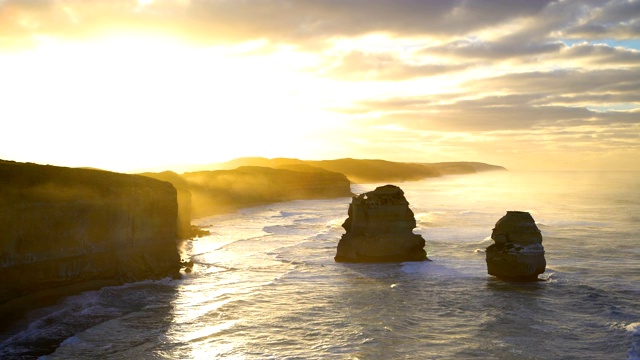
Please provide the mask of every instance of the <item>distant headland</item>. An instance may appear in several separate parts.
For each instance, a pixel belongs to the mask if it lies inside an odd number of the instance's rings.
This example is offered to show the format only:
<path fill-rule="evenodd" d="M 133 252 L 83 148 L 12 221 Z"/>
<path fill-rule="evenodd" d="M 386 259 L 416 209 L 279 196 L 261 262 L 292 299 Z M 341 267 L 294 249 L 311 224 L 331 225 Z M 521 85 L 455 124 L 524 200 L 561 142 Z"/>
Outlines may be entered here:
<path fill-rule="evenodd" d="M 374 183 L 412 181 L 454 174 L 472 174 L 488 171 L 506 171 L 505 167 L 475 162 L 411 163 L 364 159 L 306 160 L 291 158 L 276 158 L 249 157 L 235 159 L 227 162 L 201 166 L 201 171 L 178 173 L 170 171 L 141 173 L 139 174 L 172 183 L 178 190 L 182 219 L 198 218 L 236 210 L 247 207 L 276 202 L 300 199 L 315 199 L 353 196 L 350 189 L 351 183 Z M 191 226 L 183 221 L 182 228 Z"/>
<path fill-rule="evenodd" d="M 489 171 L 506 171 L 505 167 L 478 162 L 437 162 L 433 163 L 421 162 L 396 162 L 377 159 L 360 159 L 346 158 L 330 160 L 302 160 L 294 158 L 279 158 L 243 157 L 224 162 L 191 167 L 193 171 L 212 170 L 231 170 L 243 166 L 253 166 L 300 171 L 317 171 L 321 169 L 344 174 L 352 183 L 371 183 L 409 181 L 420 180 L 426 178 L 457 174 L 471 174 Z"/>

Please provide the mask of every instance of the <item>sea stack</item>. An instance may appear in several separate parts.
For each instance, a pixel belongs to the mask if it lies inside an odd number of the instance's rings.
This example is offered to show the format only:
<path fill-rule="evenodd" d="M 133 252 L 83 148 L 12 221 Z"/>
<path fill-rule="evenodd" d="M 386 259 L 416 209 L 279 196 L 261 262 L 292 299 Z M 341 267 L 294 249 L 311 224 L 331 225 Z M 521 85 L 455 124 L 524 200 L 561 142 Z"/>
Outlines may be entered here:
<path fill-rule="evenodd" d="M 425 241 L 421 235 L 414 234 L 413 230 L 416 226 L 416 221 L 402 190 L 398 187 L 393 185 L 386 185 L 377 188 L 373 191 L 365 193 L 353 198 L 348 210 L 348 217 L 342 225 L 346 232 L 342 237 L 337 247 L 336 262 L 366 262 L 370 263 L 383 262 L 428 261 L 425 249 Z"/>
<path fill-rule="evenodd" d="M 539 274 L 545 272 L 546 262 L 544 255 L 544 248 L 542 244 L 542 236 L 532 217 L 528 212 L 516 211 L 509 211 L 495 225 L 491 237 L 495 242 L 486 249 L 486 261 L 489 274 L 501 278 L 510 280 L 531 281 L 537 280 Z"/>

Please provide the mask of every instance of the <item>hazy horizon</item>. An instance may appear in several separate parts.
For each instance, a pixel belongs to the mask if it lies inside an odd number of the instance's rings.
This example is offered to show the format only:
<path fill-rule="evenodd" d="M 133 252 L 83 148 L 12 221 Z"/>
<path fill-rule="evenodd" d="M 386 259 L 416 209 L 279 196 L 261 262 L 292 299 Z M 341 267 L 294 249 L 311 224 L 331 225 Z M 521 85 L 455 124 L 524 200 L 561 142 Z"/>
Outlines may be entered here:
<path fill-rule="evenodd" d="M 416 1 L 242 1 L 139 0 L 113 2 L 60 0 L 24 1 L 0 0 L 0 117 L 2 124 L 0 159 L 75 167 L 92 167 L 121 172 L 130 172 L 223 162 L 240 157 L 285 157 L 311 160 L 350 158 L 413 162 L 474 161 L 503 166 L 510 170 L 639 171 L 640 163 L 640 1 Z"/>
<path fill-rule="evenodd" d="M 153 167 L 139 168 L 132 169 L 124 172 L 133 174 L 147 172 L 155 172 L 172 171 L 178 173 L 193 172 L 209 170 L 226 170 L 231 169 L 224 165 L 232 160 L 237 160 L 242 158 L 235 158 L 228 161 L 214 162 L 210 163 L 192 164 L 187 163 L 181 164 L 170 164 Z M 559 170 L 555 169 L 550 170 L 528 169 L 513 169 L 505 167 L 506 171 L 519 172 L 603 172 L 640 172 L 640 170 L 616 170 L 582 169 L 578 170 L 564 169 Z M 337 159 L 298 159 L 303 161 L 326 160 L 339 160 Z M 410 161 L 406 161 L 406 163 L 437 163 L 436 161 L 432 162 Z M 386 159 L 353 159 L 358 160 L 376 160 L 391 161 Z M 490 165 L 503 166 L 499 164 L 492 164 L 480 161 L 476 161 Z M 461 160 L 459 161 L 450 161 L 453 162 L 469 162 L 465 160 Z M 253 157 L 249 156 L 245 158 L 255 158 Z"/>

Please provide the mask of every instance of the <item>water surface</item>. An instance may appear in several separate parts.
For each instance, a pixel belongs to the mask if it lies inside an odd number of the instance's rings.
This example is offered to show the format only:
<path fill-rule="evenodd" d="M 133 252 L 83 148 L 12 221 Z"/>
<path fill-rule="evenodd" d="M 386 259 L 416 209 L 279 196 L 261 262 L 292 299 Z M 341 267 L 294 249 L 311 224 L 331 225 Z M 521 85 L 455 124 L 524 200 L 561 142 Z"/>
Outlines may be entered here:
<path fill-rule="evenodd" d="M 199 219 L 197 223 L 210 229 L 212 235 L 183 243 L 181 252 L 195 263 L 193 271 L 180 280 L 149 281 L 108 288 L 67 298 L 61 305 L 48 309 L 26 329 L 5 340 L 0 346 L 0 358 L 45 354 L 44 359 L 93 359 L 97 358 L 186 359 L 232 358 L 241 359 L 412 359 L 417 358 L 440 359 L 640 359 L 640 216 L 640 173 L 532 173 L 498 172 L 474 175 L 452 176 L 400 184 L 417 218 L 417 232 L 424 236 L 430 262 L 393 264 L 337 264 L 333 260 L 350 199 L 295 201 L 245 209 L 237 213 Z M 487 275 L 483 250 L 493 242 L 489 238 L 493 224 L 509 210 L 530 211 L 542 232 L 547 261 L 546 282 L 524 283 L 502 281 Z M 355 194 L 373 190 L 378 184 L 353 185 Z"/>

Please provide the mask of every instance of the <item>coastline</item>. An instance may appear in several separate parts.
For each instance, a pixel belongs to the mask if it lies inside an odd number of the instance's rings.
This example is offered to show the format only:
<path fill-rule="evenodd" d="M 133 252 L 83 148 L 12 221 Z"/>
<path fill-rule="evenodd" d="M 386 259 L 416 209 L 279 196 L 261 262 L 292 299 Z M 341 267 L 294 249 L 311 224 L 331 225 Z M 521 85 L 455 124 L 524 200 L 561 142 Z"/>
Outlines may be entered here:
<path fill-rule="evenodd" d="M 0 326 L 0 342 L 1 342 L 23 330 L 25 330 L 34 319 L 38 318 L 45 309 L 57 305 L 65 298 L 88 291 L 99 290 L 108 286 L 112 286 L 123 285 L 122 281 L 110 279 L 111 280 L 94 280 L 76 283 L 50 289 L 42 290 L 19 297 L 0 304 L 0 316 L 3 320 Z"/>
<path fill-rule="evenodd" d="M 95 279 L 66 285 L 54 288 L 39 291 L 15 298 L 0 304 L 0 317 L 4 320 L 0 326 L 0 343 L 14 335 L 26 330 L 33 321 L 40 318 L 44 315 L 54 311 L 56 306 L 61 304 L 67 297 L 78 295 L 84 292 L 99 290 L 105 287 L 121 285 L 125 283 L 121 280 L 115 279 Z M 289 201 L 292 199 L 282 199 L 274 201 L 257 201 L 249 203 L 242 203 L 226 208 L 220 209 L 212 214 L 206 216 L 217 215 L 227 213 L 232 213 L 242 209 L 247 208 L 281 202 Z M 350 197 L 356 195 L 349 191 L 349 196 L 332 196 L 327 198 Z M 302 196 L 296 200 L 310 199 L 308 197 Z M 176 245 L 176 250 L 180 247 Z M 198 218 L 203 216 L 193 217 Z"/>

